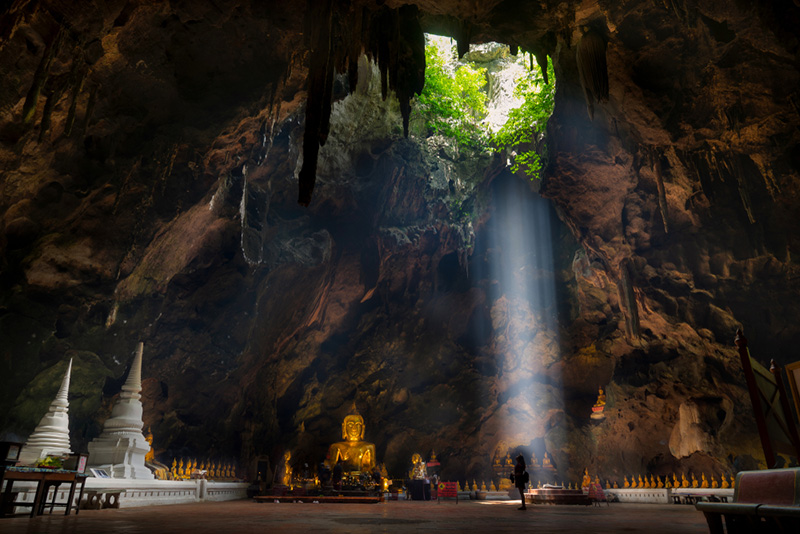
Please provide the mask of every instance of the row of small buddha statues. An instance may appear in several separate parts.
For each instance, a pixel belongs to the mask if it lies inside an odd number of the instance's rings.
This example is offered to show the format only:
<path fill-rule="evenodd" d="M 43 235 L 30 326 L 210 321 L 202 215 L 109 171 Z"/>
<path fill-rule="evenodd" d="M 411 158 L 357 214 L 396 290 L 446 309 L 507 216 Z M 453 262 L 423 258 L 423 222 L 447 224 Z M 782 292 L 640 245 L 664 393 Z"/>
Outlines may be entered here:
<path fill-rule="evenodd" d="M 174 480 L 188 479 L 200 476 L 201 478 L 223 480 L 228 479 L 232 480 L 236 478 L 235 466 L 230 463 L 204 461 L 198 464 L 196 459 L 188 459 L 185 463 L 183 457 L 179 460 L 174 458 L 170 469 L 170 478 Z"/>
<path fill-rule="evenodd" d="M 650 476 L 649 481 L 646 475 L 643 480 L 641 475 L 638 476 L 638 481 L 632 476 L 630 482 L 624 476 L 624 488 L 638 489 L 675 488 L 721 488 L 723 489 L 735 487 L 735 480 L 733 476 L 729 476 L 729 481 L 724 474 L 720 476 L 721 483 L 712 475 L 710 482 L 706 477 L 704 473 L 701 474 L 701 480 L 698 480 L 692 472 L 690 481 L 685 474 L 681 475 L 680 481 L 673 472 L 671 480 L 668 475 L 664 477 L 663 481 L 658 477 Z"/>

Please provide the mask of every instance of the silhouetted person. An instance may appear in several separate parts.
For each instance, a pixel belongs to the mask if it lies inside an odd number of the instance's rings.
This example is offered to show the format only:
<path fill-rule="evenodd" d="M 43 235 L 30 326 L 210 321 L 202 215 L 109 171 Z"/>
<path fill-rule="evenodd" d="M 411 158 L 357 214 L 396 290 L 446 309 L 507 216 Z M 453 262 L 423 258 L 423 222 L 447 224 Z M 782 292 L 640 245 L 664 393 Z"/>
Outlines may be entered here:
<path fill-rule="evenodd" d="M 333 484 L 335 489 L 341 490 L 342 481 L 344 468 L 343 461 L 340 457 L 333 469 L 333 474 L 332 478 Z"/>
<path fill-rule="evenodd" d="M 521 454 L 516 457 L 516 464 L 514 467 L 514 472 L 511 477 L 511 479 L 517 489 L 519 490 L 521 498 L 521 507 L 517 510 L 526 510 L 525 495 L 525 487 L 529 479 L 524 458 Z"/>

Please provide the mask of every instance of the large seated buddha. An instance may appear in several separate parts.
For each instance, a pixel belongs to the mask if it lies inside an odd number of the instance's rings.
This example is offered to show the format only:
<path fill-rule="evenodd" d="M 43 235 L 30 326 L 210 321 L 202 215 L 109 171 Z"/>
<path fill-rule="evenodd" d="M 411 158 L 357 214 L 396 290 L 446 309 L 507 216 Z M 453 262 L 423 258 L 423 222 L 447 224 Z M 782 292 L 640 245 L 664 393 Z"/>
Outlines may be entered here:
<path fill-rule="evenodd" d="M 355 471 L 360 472 L 371 472 L 376 465 L 375 454 L 375 447 L 373 443 L 362 441 L 365 430 L 364 420 L 354 407 L 354 412 L 344 418 L 342 425 L 342 437 L 345 441 L 333 443 L 329 448 L 328 456 L 330 460 L 331 467 L 335 466 L 340 458 L 343 462 L 343 471 L 347 473 Z"/>

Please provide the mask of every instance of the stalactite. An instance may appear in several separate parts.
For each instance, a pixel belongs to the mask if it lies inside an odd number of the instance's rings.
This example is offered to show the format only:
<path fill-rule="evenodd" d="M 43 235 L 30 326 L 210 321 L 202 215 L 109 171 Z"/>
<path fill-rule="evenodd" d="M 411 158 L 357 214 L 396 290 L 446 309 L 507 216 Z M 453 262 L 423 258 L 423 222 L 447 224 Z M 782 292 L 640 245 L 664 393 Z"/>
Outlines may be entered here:
<path fill-rule="evenodd" d="M 457 49 L 459 58 L 463 57 L 467 52 L 468 54 L 473 32 L 472 24 L 468 22 L 461 22 L 458 27 L 457 35 L 455 35 L 457 43 Z"/>
<path fill-rule="evenodd" d="M 396 93 L 400 104 L 403 121 L 404 136 L 408 138 L 408 129 L 411 106 L 410 101 L 413 96 L 422 92 L 425 80 L 425 41 L 424 34 L 418 19 L 418 8 L 413 5 L 406 5 L 399 8 L 398 57 L 397 71 L 393 78 Z"/>
<path fill-rule="evenodd" d="M 43 56 L 36 70 L 32 84 L 26 96 L 22 112 L 22 121 L 26 124 L 30 122 L 33 118 L 41 92 L 47 80 L 51 63 L 58 51 L 64 32 L 60 26 L 48 42 L 43 53 Z"/>
<path fill-rule="evenodd" d="M 547 65 L 548 67 L 548 57 L 546 52 L 542 50 L 535 52 L 535 57 L 538 65 L 542 73 L 545 85 L 549 83 L 548 78 Z M 531 71 L 533 68 L 531 65 Z"/>
<path fill-rule="evenodd" d="M 606 53 L 606 40 L 600 32 L 593 28 L 589 28 L 583 35 L 578 44 L 576 52 L 577 65 L 580 79 L 584 91 L 589 117 L 593 119 L 595 101 L 601 102 L 607 101 L 609 92 Z"/>
<path fill-rule="evenodd" d="M 323 113 L 326 108 L 326 90 L 328 86 L 326 76 L 332 74 L 330 67 L 332 63 L 331 54 L 331 32 L 332 0 L 319 3 L 309 2 L 308 7 L 311 14 L 310 26 L 312 30 L 308 93 L 306 108 L 306 119 L 303 146 L 303 166 L 299 173 L 299 191 L 298 204 L 305 206 L 309 205 L 316 179 L 316 170 L 320 145 L 320 136 L 323 123 Z M 327 94 L 327 109 L 329 109 L 331 94 Z"/>
<path fill-rule="evenodd" d="M 640 338 L 640 322 L 638 312 L 638 308 L 635 296 L 635 291 L 632 280 L 632 273 L 633 265 L 629 259 L 624 259 L 620 265 L 620 279 L 619 284 L 620 302 L 626 317 L 626 331 L 630 339 Z"/>
<path fill-rule="evenodd" d="M 55 80 L 51 79 L 43 90 L 46 97 L 45 103 L 40 124 L 40 130 L 37 143 L 41 143 L 50 127 L 52 112 L 56 103 L 59 101 L 66 87 L 66 79 Z"/>
<path fill-rule="evenodd" d="M 96 84 L 91 90 L 85 113 L 83 122 L 81 128 L 81 132 L 85 133 L 91 120 L 96 102 L 98 92 L 100 88 L 100 84 Z"/>
<path fill-rule="evenodd" d="M 78 68 L 74 78 L 73 77 L 72 89 L 70 99 L 70 104 L 65 124 L 64 134 L 65 138 L 71 135 L 77 108 L 78 97 L 83 88 L 87 72 L 87 68 Z"/>
<path fill-rule="evenodd" d="M 650 154 L 651 164 L 655 174 L 656 178 L 658 194 L 658 201 L 662 220 L 665 233 L 669 233 L 668 222 L 668 207 L 666 198 L 665 189 L 662 173 L 661 156 L 657 149 L 651 149 Z"/>

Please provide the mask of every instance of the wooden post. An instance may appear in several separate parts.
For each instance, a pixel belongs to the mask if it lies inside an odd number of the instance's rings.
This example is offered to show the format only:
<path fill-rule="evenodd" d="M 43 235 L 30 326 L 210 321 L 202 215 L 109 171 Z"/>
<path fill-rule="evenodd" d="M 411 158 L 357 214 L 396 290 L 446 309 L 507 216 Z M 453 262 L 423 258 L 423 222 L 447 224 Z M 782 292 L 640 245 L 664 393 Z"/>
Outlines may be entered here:
<path fill-rule="evenodd" d="M 738 329 L 736 333 L 735 343 L 737 347 L 754 411 L 756 421 L 768 469 L 774 467 L 776 463 L 775 454 L 768 433 L 766 422 L 758 389 L 750 360 L 750 356 L 747 344 L 747 340 L 743 333 L 742 329 Z"/>
<path fill-rule="evenodd" d="M 780 367 L 776 365 L 774 359 L 771 362 L 770 371 L 773 375 L 776 381 L 776 385 L 779 393 L 781 406 L 783 411 L 786 424 L 786 430 L 787 436 L 794 450 L 794 457 L 800 459 L 800 439 L 797 428 L 795 424 L 793 414 L 789 405 L 783 381 Z"/>

